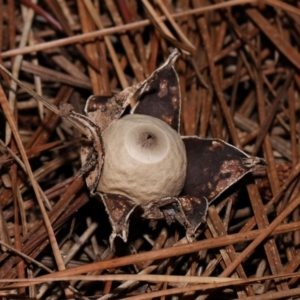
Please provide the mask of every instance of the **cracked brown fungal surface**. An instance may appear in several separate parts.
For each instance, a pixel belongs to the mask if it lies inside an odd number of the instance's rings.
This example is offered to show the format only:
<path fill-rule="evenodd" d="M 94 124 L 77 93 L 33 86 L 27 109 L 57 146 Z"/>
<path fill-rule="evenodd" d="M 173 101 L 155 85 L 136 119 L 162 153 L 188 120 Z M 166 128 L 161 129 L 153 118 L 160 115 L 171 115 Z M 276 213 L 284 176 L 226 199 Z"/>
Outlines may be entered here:
<path fill-rule="evenodd" d="M 257 165 L 263 164 L 263 160 L 259 159 L 253 159 L 246 154 L 235 147 L 219 139 L 203 139 L 196 137 L 182 137 L 186 147 L 188 160 L 187 175 L 183 190 L 183 194 L 192 195 L 196 197 L 206 197 L 210 203 L 223 192 L 248 173 L 254 170 Z M 244 163 L 250 161 L 255 162 L 252 164 Z"/>

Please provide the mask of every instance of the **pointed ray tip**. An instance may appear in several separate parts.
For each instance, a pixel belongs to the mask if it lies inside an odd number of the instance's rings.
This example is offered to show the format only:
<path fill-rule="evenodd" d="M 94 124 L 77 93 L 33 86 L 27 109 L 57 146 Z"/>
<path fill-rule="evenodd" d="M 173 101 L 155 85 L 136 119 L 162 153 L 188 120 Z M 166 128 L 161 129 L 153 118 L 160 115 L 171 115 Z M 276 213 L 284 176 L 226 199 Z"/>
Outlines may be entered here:
<path fill-rule="evenodd" d="M 167 65 L 172 64 L 174 64 L 179 56 L 181 55 L 178 49 L 176 48 L 172 48 L 174 49 L 170 49 L 171 52 L 168 58 L 166 63 Z"/>
<path fill-rule="evenodd" d="M 266 161 L 263 158 L 251 156 L 246 158 L 243 161 L 244 166 L 250 169 L 256 169 L 262 167 L 267 166 L 267 165 Z"/>

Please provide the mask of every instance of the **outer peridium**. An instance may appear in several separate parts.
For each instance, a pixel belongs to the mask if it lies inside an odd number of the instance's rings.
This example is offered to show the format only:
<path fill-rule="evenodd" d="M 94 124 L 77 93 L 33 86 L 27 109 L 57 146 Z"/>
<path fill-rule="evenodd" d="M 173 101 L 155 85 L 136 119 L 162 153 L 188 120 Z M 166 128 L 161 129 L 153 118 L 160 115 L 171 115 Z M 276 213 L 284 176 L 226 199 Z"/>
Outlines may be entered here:
<path fill-rule="evenodd" d="M 143 217 L 150 219 L 165 219 L 169 223 L 177 221 L 185 227 L 187 238 L 192 241 L 195 232 L 200 225 L 205 220 L 208 204 L 215 199 L 237 181 L 263 162 L 261 159 L 250 157 L 235 147 L 219 139 L 203 139 L 196 137 L 183 137 L 187 152 L 187 174 L 184 188 L 180 196 L 158 199 L 143 207 L 144 213 Z M 152 116 L 163 120 L 179 133 L 180 125 L 180 112 L 181 102 L 178 76 L 174 68 L 174 63 L 179 54 L 175 49 L 169 57 L 165 64 L 152 73 L 148 79 L 125 90 L 111 98 L 95 96 L 88 99 L 86 110 L 89 119 L 99 126 L 102 132 L 115 121 L 120 118 L 125 109 L 130 103 L 132 98 L 140 98 L 130 113 Z M 128 225 L 129 217 L 137 205 L 131 200 L 117 195 L 107 195 L 95 190 L 100 178 L 102 166 L 101 161 L 86 177 L 87 184 L 92 194 L 100 196 L 105 205 L 113 230 L 110 240 L 112 248 L 114 239 L 117 235 L 126 241 L 128 232 Z M 95 152 L 91 145 L 82 147 L 82 163 L 85 164 L 91 154 Z M 90 110 L 96 107 L 95 111 Z"/>

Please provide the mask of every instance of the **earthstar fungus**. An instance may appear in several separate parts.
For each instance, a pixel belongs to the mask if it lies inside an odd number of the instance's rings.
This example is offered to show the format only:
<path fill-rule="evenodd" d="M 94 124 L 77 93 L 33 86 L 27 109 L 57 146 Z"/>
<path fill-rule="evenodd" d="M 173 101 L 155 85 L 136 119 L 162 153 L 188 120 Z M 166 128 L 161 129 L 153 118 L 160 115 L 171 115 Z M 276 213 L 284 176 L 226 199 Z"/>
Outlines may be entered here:
<path fill-rule="evenodd" d="M 82 147 L 81 153 L 83 168 L 91 195 L 102 200 L 106 208 L 112 228 L 110 243 L 113 249 L 115 236 L 120 236 L 126 243 L 127 239 L 130 215 L 139 206 L 143 211 L 142 218 L 154 220 L 165 219 L 168 224 L 176 221 L 185 227 L 187 239 L 191 242 L 199 225 L 205 221 L 208 205 L 227 189 L 244 176 L 259 166 L 265 164 L 263 159 L 250 156 L 233 146 L 219 139 L 202 139 L 195 136 L 186 136 L 179 138 L 181 98 L 178 77 L 173 65 L 180 53 L 175 49 L 164 64 L 150 75 L 146 80 L 126 89 L 112 97 L 91 96 L 88 100 L 85 109 L 87 117 L 79 117 L 70 112 L 70 116 L 74 117 L 86 126 L 87 134 L 93 142 L 93 147 L 89 144 Z M 121 116 L 132 99 L 136 100 L 136 105 L 131 111 L 131 115 Z M 165 132 L 172 132 L 171 136 L 178 136 L 171 142 L 165 138 Z M 153 163 L 154 168 L 146 171 L 145 163 L 147 159 Z M 167 158 L 167 163 L 158 170 L 158 166 L 163 163 L 162 157 Z M 161 146 L 156 144 L 156 137 L 160 139 Z M 95 132 L 102 132 L 95 138 Z M 169 129 L 164 125 L 162 121 L 169 125 Z M 156 153 L 152 158 L 146 157 Z M 172 182 L 168 187 L 167 181 Z M 150 131 L 155 127 L 154 132 Z"/>

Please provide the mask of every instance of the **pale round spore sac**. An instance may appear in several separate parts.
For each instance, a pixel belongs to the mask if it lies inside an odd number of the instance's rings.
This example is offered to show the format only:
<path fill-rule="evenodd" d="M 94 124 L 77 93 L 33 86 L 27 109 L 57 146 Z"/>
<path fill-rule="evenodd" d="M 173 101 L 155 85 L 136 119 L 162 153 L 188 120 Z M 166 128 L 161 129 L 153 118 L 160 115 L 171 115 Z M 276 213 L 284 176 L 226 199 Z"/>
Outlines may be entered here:
<path fill-rule="evenodd" d="M 103 170 L 97 191 L 105 193 L 119 194 L 129 198 L 138 204 L 145 205 L 153 200 L 157 200 L 165 197 L 178 196 L 182 189 L 185 181 L 187 164 L 185 147 L 180 135 L 167 124 L 160 119 L 143 115 L 136 114 L 125 116 L 112 124 L 103 134 L 103 138 L 105 154 Z"/>

